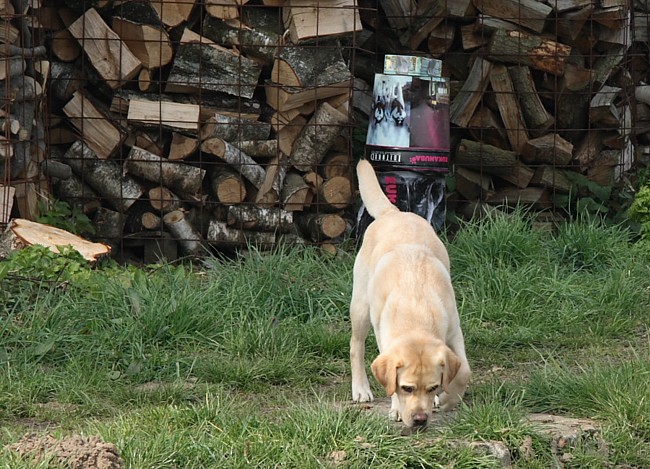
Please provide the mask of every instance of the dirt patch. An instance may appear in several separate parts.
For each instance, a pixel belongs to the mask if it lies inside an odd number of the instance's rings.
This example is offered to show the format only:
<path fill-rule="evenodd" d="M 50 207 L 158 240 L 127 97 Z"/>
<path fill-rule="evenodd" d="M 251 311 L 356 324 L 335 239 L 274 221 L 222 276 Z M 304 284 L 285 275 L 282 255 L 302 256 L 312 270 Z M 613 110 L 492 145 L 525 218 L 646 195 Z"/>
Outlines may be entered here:
<path fill-rule="evenodd" d="M 119 454 L 118 448 L 114 444 L 104 442 L 97 436 L 84 437 L 76 435 L 62 439 L 57 439 L 50 435 L 27 434 L 15 444 L 9 445 L 4 449 L 18 452 L 22 458 L 33 462 L 46 461 L 63 465 L 71 469 L 122 469 L 125 465 Z"/>

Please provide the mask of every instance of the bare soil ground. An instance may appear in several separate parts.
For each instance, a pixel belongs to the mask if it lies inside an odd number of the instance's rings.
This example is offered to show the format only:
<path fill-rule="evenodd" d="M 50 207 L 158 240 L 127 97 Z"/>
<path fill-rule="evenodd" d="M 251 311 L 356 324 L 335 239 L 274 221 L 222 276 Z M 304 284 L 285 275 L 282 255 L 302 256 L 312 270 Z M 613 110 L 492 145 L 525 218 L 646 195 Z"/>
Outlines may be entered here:
<path fill-rule="evenodd" d="M 85 437 L 77 435 L 62 439 L 57 439 L 50 435 L 27 434 L 18 442 L 7 447 L 7 449 L 15 451 L 24 459 L 36 462 L 50 461 L 55 464 L 65 465 L 71 469 L 121 469 L 125 467 L 124 463 L 120 456 L 117 448 L 114 444 L 104 442 L 96 436 Z"/>

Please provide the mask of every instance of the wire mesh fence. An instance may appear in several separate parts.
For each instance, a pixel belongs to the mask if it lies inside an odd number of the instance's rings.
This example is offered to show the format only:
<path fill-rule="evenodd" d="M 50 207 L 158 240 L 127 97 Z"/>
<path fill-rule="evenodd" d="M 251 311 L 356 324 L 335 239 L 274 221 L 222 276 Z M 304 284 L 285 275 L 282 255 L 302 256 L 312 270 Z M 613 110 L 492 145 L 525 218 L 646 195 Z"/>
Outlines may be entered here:
<path fill-rule="evenodd" d="M 451 173 L 447 180 L 447 212 L 469 217 L 480 207 L 521 204 L 544 213 L 564 214 L 591 203 L 595 211 L 607 203 L 607 190 L 649 153 L 648 14 L 646 3 L 621 0 L 220 0 L 182 1 L 43 0 L 6 2 L 3 18 L 3 122 L 0 146 L 3 176 L 0 202 L 3 228 L 14 218 L 63 218 L 86 237 L 109 244 L 117 255 L 155 260 L 247 246 L 273 246 L 279 243 L 335 243 L 351 235 L 357 220 L 353 161 L 364 153 L 366 133 L 376 106 L 372 87 L 388 53 L 440 58 L 443 76 L 449 78 Z M 417 124 L 415 118 L 406 113 L 406 127 Z M 63 210 L 56 200 L 66 202 L 72 210 Z"/>

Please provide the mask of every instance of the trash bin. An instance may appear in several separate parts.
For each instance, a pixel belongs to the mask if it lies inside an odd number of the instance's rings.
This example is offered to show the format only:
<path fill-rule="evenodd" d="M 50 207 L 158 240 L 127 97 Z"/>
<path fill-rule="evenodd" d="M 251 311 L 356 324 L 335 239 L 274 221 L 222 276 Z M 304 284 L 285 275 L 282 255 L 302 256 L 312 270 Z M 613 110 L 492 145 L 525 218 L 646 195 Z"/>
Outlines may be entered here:
<path fill-rule="evenodd" d="M 417 56 L 386 55 L 384 59 L 384 74 L 375 74 L 372 113 L 369 120 L 365 149 L 365 156 L 375 168 L 380 184 L 391 201 L 401 210 L 415 213 L 423 217 L 438 231 L 442 229 L 446 217 L 445 201 L 446 176 L 449 170 L 450 143 L 449 138 L 449 79 L 441 76 L 442 64 L 440 60 Z M 362 204 L 357 215 L 357 232 L 360 238 L 372 219 Z"/>

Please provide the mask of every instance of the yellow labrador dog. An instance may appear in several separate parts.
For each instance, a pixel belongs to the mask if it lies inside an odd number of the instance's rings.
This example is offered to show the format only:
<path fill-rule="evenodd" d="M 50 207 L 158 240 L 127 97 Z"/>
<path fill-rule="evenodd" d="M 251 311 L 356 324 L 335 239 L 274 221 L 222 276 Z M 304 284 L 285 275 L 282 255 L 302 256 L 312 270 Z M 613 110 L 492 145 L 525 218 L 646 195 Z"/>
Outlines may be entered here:
<path fill-rule="evenodd" d="M 450 410 L 459 403 L 466 389 L 471 373 L 465 353 L 464 342 L 449 272 L 449 259 L 446 249 L 429 223 L 417 214 L 402 212 L 389 201 L 380 186 L 373 168 L 367 160 L 361 160 L 357 166 L 360 194 L 368 213 L 375 219 L 368 227 L 354 265 L 354 280 L 350 310 L 352 331 L 350 345 L 353 401 L 366 402 L 373 400 L 364 362 L 365 341 L 372 324 L 380 353 L 371 366 L 373 373 L 392 399 L 390 417 L 402 421 L 409 427 L 426 426 L 436 401 L 442 410 Z"/>

